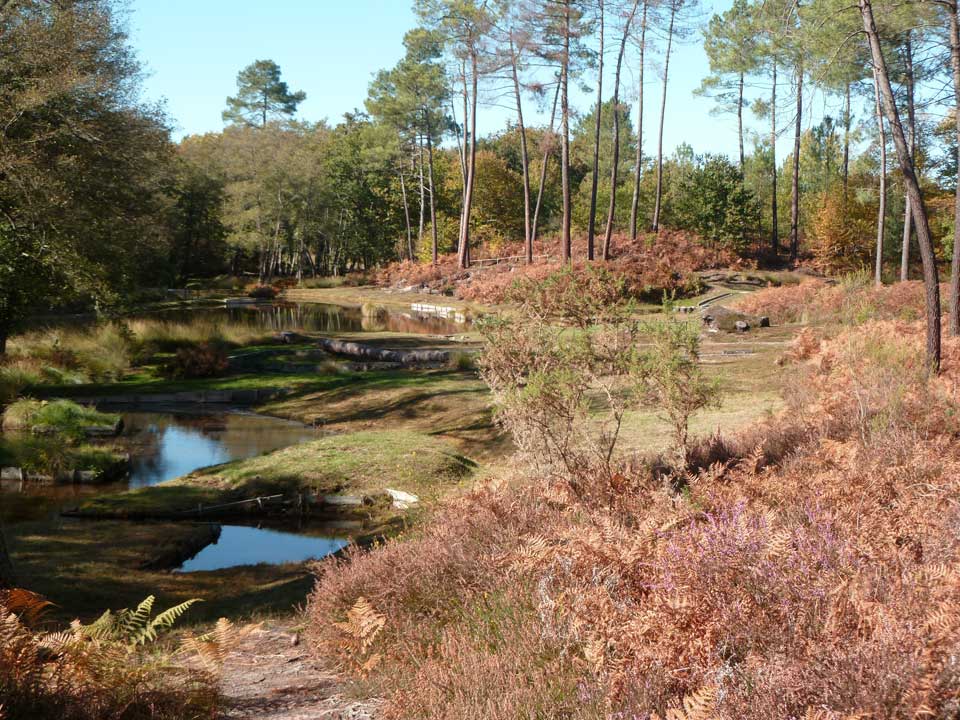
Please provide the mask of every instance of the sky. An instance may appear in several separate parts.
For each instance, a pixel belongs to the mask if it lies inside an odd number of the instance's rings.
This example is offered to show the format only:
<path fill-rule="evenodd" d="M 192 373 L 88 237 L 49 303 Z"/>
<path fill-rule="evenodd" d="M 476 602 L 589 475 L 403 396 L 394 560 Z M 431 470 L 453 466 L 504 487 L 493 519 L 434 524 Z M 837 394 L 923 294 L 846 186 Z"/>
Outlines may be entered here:
<path fill-rule="evenodd" d="M 370 80 L 377 70 L 393 66 L 403 55 L 402 35 L 417 23 L 408 0 L 131 0 L 129 22 L 132 42 L 147 72 L 144 91 L 146 98 L 165 102 L 177 136 L 221 130 L 225 98 L 235 93 L 237 72 L 257 58 L 277 61 L 290 88 L 307 92 L 298 116 L 304 120 L 338 122 L 344 113 L 362 107 Z M 671 61 L 664 144 L 668 154 L 681 142 L 687 142 L 698 152 L 736 153 L 736 118 L 711 114 L 712 100 L 692 96 L 709 69 L 697 32 L 690 41 L 675 46 Z M 645 86 L 645 153 L 652 153 L 661 89 L 660 73 L 663 60 L 657 55 L 648 71 Z M 491 106 L 478 112 L 478 129 L 481 135 L 502 129 L 513 114 Z M 635 67 L 624 67 L 622 98 L 636 98 Z M 730 0 L 705 0 L 703 10 L 703 25 L 713 12 L 727 8 Z M 573 98 L 580 110 L 587 110 L 591 100 L 583 93 Z M 534 122 L 547 122 L 530 107 Z M 587 76 L 583 81 L 593 86 L 596 78 Z M 607 59 L 611 70 L 615 57 Z"/>

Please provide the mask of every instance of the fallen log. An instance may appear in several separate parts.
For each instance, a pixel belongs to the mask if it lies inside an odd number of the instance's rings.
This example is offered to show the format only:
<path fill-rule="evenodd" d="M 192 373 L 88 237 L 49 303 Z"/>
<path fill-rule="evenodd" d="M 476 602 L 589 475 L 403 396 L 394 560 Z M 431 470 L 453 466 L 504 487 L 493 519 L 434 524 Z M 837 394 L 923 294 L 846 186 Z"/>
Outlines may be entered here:
<path fill-rule="evenodd" d="M 392 362 L 404 365 L 413 365 L 446 363 L 450 361 L 450 352 L 442 350 L 413 350 L 409 351 L 385 349 L 359 343 L 327 338 L 319 338 L 318 343 L 323 350 L 331 353 L 359 359 L 380 362 Z"/>

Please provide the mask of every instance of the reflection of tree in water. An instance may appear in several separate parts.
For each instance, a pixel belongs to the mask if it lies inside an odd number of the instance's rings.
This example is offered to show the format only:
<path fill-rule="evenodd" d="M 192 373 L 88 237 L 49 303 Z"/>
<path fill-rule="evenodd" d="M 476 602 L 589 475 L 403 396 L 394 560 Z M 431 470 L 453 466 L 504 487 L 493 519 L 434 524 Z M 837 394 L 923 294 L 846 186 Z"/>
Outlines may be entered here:
<path fill-rule="evenodd" d="M 317 438 L 316 431 L 300 424 L 262 416 L 241 414 L 229 414 L 224 417 L 226 424 L 226 431 L 220 434 L 219 441 L 232 458 L 250 457 Z"/>
<path fill-rule="evenodd" d="M 230 308 L 230 319 L 254 325 L 259 328 L 272 331 L 297 330 L 312 332 L 353 332 L 362 330 L 361 310 L 334 305 L 314 304 L 280 303 L 282 304 L 262 305 L 238 308 Z"/>
<path fill-rule="evenodd" d="M 463 325 L 441 317 L 390 311 L 385 319 L 364 318 L 359 308 L 319 303 L 274 303 L 233 307 L 201 309 L 189 311 L 178 311 L 162 314 L 165 319 L 181 322 L 233 323 L 272 332 L 301 330 L 307 332 L 373 332 L 388 331 L 415 334 L 452 335 L 463 331 Z"/>
<path fill-rule="evenodd" d="M 136 412 L 125 414 L 125 443 L 132 456 L 131 484 L 136 486 L 156 483 L 204 466 L 258 455 L 315 438 L 315 431 L 297 423 L 259 415 L 235 413 L 170 412 L 163 413 Z"/>

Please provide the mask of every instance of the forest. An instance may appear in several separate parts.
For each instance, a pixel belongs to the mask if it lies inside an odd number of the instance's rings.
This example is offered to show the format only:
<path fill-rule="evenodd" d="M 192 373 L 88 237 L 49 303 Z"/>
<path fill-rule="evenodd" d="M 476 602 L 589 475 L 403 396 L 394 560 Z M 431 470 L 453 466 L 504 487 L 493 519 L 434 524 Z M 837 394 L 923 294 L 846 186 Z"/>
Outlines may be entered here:
<path fill-rule="evenodd" d="M 351 112 L 323 119 L 305 117 L 308 94 L 255 46 L 222 102 L 222 130 L 183 133 L 165 103 L 149 100 L 128 4 L 121 0 L 0 0 L 0 719 L 117 720 L 200 718 L 529 718 L 677 720 L 954 718 L 960 715 L 960 395 L 960 13 L 957 0 L 722 0 L 415 0 L 395 65 L 371 70 Z M 692 94 L 712 109 L 697 119 L 672 90 L 697 51 L 709 70 Z M 681 118 L 702 131 L 672 146 L 665 138 Z"/>

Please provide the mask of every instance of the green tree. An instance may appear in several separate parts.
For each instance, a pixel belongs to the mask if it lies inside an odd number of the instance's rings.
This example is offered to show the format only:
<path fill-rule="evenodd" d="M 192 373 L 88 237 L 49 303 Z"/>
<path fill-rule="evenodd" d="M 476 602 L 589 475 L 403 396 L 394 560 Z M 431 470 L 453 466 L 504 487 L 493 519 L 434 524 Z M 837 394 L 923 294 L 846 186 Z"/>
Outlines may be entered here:
<path fill-rule="evenodd" d="M 415 145 L 418 149 L 420 188 L 420 240 L 422 244 L 426 206 L 425 196 L 429 198 L 429 210 L 432 238 L 431 254 L 433 262 L 437 263 L 438 247 L 434 177 L 434 148 L 442 140 L 449 123 L 443 107 L 450 97 L 450 89 L 444 69 L 438 61 L 442 54 L 442 39 L 437 32 L 419 28 L 407 33 L 403 39 L 407 54 L 393 69 L 380 71 L 370 85 L 365 106 L 372 117 L 395 128 L 402 145 Z M 425 144 L 427 163 L 426 182 L 424 182 L 423 151 Z M 402 168 L 397 176 L 404 183 Z M 412 258 L 412 248 L 407 248 Z"/>
<path fill-rule="evenodd" d="M 715 14 L 703 32 L 704 48 L 710 64 L 711 74 L 703 80 L 696 94 L 715 98 L 719 112 L 736 112 L 738 127 L 739 167 L 743 171 L 745 161 L 743 112 L 745 99 L 744 92 L 748 76 L 756 70 L 758 62 L 757 45 L 755 38 L 754 10 L 747 0 L 735 0 L 731 8 L 722 14 Z"/>
<path fill-rule="evenodd" d="M 303 91 L 291 92 L 286 82 L 282 81 L 280 68 L 273 60 L 257 60 L 238 73 L 237 80 L 238 94 L 227 98 L 227 107 L 222 114 L 223 120 L 228 123 L 258 127 L 265 127 L 270 120 L 289 119 L 296 113 L 298 105 L 307 97 Z"/>
<path fill-rule="evenodd" d="M 170 145 L 161 115 L 136 101 L 138 68 L 111 2 L 25 0 L 0 7 L 0 220 L 0 355 L 4 352 L 7 338 L 31 312 L 80 297 L 95 298 L 99 307 L 116 299 L 116 292 L 140 281 L 161 282 L 167 275 L 168 244 L 165 188 L 169 175 Z"/>

